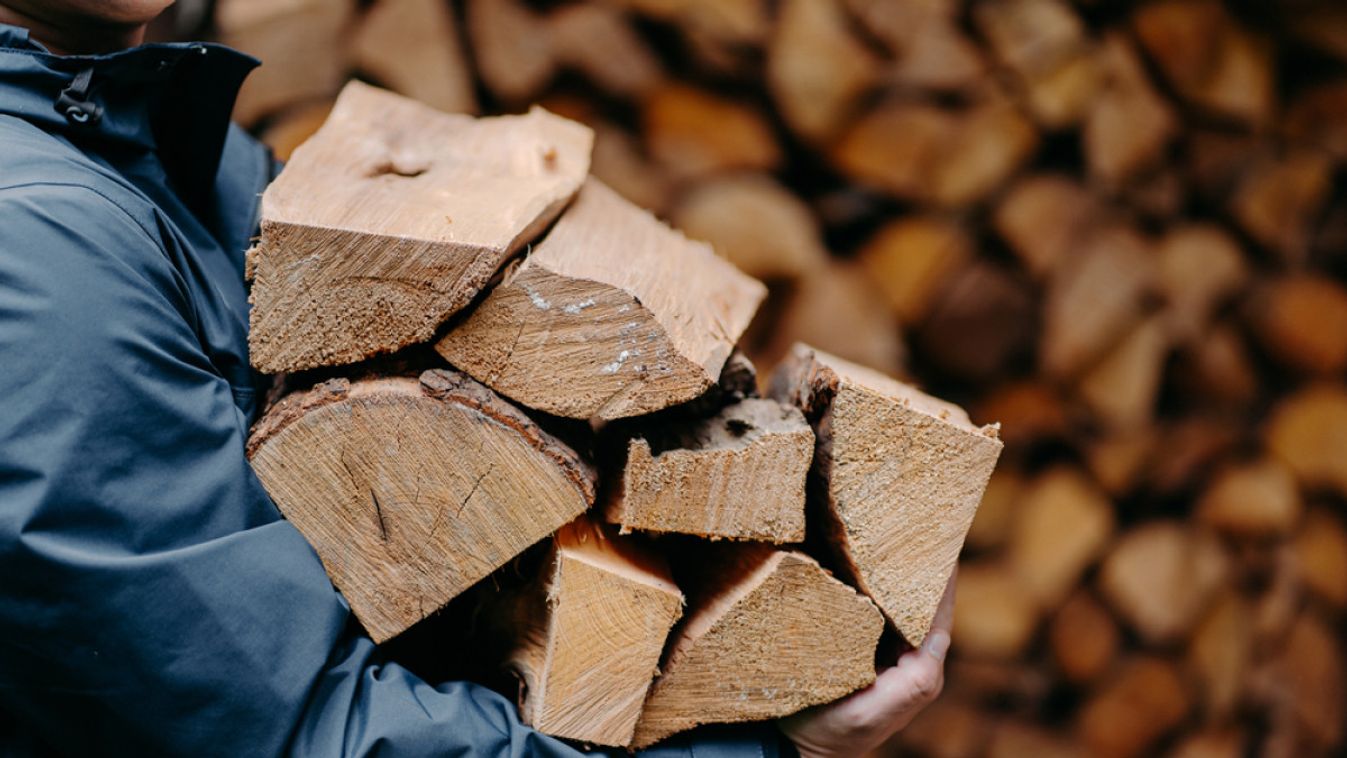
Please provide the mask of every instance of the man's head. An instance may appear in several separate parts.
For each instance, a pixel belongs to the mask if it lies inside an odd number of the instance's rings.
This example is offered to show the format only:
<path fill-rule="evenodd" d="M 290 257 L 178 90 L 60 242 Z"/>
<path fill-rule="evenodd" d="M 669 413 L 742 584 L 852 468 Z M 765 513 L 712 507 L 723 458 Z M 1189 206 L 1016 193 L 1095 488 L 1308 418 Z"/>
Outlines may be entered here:
<path fill-rule="evenodd" d="M 146 25 L 172 4 L 175 0 L 0 0 L 0 21 L 29 28 L 35 38 L 57 52 L 74 54 L 101 53 L 138 44 L 143 38 Z"/>

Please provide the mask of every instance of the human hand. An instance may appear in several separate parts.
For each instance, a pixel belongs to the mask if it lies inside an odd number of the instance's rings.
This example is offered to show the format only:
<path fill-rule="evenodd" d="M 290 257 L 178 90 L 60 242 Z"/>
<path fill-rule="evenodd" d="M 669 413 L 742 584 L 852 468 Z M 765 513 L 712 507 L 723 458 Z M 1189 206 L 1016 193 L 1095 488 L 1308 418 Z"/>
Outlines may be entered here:
<path fill-rule="evenodd" d="M 932 628 L 919 648 L 901 654 L 895 665 L 880 672 L 873 684 L 833 703 L 808 709 L 779 721 L 780 728 L 795 745 L 803 758 L 852 757 L 862 755 L 878 747 L 892 735 L 908 725 L 923 708 L 937 698 L 943 686 L 943 664 L 950 642 L 950 633 L 957 571 L 950 578 L 933 620 Z"/>

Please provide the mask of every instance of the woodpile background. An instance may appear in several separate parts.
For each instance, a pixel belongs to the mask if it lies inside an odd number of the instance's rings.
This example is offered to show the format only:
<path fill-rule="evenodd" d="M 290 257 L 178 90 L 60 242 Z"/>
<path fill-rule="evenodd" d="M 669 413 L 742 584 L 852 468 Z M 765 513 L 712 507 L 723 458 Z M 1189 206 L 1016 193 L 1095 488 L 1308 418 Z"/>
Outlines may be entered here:
<path fill-rule="evenodd" d="M 240 97 L 237 116 L 284 155 L 320 125 L 339 87 L 356 76 L 450 111 L 518 114 L 535 102 L 596 129 L 593 173 L 624 196 L 669 220 L 772 287 L 748 338 L 749 354 L 765 373 L 796 339 L 909 379 L 970 409 L 975 422 L 1000 421 L 1006 449 L 967 541 L 960 576 L 954 645 L 944 696 L 885 751 L 890 755 L 1329 756 L 1344 746 L 1344 613 L 1347 609 L 1347 250 L 1347 7 L 1335 2 L 1203 0 L 616 0 L 584 2 L 393 0 L 218 0 L 212 33 L 266 61 Z"/>

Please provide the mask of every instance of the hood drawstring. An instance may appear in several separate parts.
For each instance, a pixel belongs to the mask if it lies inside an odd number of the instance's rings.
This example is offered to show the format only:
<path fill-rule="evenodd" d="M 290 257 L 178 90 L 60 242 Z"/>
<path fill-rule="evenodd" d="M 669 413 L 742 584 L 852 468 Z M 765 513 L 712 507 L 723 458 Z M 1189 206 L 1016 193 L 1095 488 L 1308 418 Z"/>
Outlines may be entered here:
<path fill-rule="evenodd" d="M 90 67 L 79 72 L 68 87 L 61 91 L 54 108 L 74 124 L 85 126 L 96 125 L 101 119 L 104 109 L 92 101 L 92 90 L 91 86 L 94 69 Z"/>

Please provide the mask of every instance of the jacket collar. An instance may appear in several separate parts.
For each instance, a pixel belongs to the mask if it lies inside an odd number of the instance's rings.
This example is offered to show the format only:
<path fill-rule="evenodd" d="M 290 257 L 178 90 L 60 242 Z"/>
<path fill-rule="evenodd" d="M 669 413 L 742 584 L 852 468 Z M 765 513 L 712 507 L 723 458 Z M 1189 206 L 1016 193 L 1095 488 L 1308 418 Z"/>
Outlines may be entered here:
<path fill-rule="evenodd" d="M 212 190 L 236 94 L 247 74 L 258 65 L 258 60 L 220 45 L 204 43 L 149 44 L 105 55 L 89 56 L 56 56 L 31 39 L 26 29 L 0 23 L 0 113 L 15 116 L 91 150 L 128 147 L 156 151 L 175 190 L 194 209 L 203 207 Z"/>

